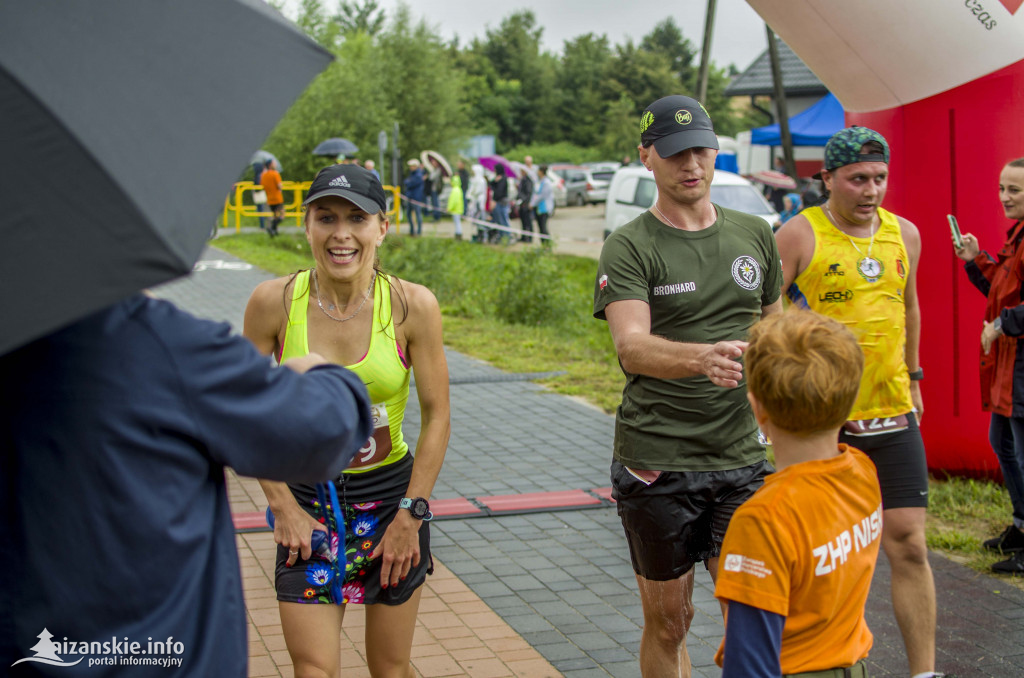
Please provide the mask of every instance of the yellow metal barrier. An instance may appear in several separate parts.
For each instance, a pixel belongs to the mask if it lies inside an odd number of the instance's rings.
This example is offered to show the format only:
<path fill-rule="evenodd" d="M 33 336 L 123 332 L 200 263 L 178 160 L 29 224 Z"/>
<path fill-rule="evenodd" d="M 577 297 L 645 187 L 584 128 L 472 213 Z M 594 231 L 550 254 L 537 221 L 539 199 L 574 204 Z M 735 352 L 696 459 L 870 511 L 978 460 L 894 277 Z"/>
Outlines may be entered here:
<path fill-rule="evenodd" d="M 229 212 L 233 213 L 236 233 L 240 232 L 242 217 L 272 217 L 273 213 L 269 211 L 260 211 L 252 201 L 252 192 L 262 190 L 262 186 L 249 181 L 234 183 L 233 193 L 225 198 L 222 223 L 224 227 L 229 227 Z M 296 226 L 301 227 L 304 211 L 302 201 L 312 182 L 302 182 L 282 181 L 282 189 L 285 199 L 285 219 L 294 217 Z M 386 212 L 387 219 L 398 226 L 400 212 L 400 189 L 393 186 L 383 186 L 384 190 L 392 194 L 392 208 Z M 248 192 L 248 203 L 243 200 Z"/>

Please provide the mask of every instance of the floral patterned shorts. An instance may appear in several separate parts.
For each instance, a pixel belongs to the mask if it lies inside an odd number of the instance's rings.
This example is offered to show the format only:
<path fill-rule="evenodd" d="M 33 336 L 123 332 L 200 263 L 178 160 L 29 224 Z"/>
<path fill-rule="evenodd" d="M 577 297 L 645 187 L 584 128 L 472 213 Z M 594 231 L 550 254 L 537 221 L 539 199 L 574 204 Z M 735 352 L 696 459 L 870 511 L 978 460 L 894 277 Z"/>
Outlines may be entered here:
<path fill-rule="evenodd" d="M 397 514 L 399 502 L 405 493 L 412 465 L 412 455 L 407 455 L 403 460 L 384 468 L 362 474 L 352 474 L 336 484 L 345 528 L 345 542 L 343 554 L 334 536 L 332 547 L 340 555 L 336 568 L 329 559 L 314 552 L 309 560 L 298 559 L 291 567 L 287 567 L 288 549 L 279 545 L 277 551 L 275 579 L 278 600 L 285 602 L 316 603 L 336 603 L 331 591 L 335 578 L 341 576 L 342 603 L 399 605 L 406 601 L 434 570 L 429 545 L 429 523 L 423 522 L 419 531 L 420 561 L 398 585 L 383 590 L 380 585 L 380 559 L 369 558 L 383 536 L 386 528 Z M 321 522 L 324 517 L 314 490 L 303 486 L 292 486 L 292 491 L 300 505 Z M 386 498 L 367 501 L 365 495 L 368 489 L 378 491 L 389 488 L 378 495 Z"/>

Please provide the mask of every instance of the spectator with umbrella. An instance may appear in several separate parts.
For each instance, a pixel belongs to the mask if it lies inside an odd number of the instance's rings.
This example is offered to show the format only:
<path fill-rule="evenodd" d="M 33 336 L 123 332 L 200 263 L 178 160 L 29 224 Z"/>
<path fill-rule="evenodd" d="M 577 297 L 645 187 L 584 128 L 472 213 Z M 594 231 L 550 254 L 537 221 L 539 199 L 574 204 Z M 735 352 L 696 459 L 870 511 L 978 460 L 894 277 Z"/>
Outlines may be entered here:
<path fill-rule="evenodd" d="M 524 233 L 520 236 L 520 241 L 530 243 L 533 238 L 532 234 L 533 230 L 533 211 L 531 207 L 534 185 L 528 166 L 523 166 L 520 171 L 520 177 L 517 189 L 517 198 L 519 215 Z"/>
<path fill-rule="evenodd" d="M 434 157 L 428 157 L 426 186 L 429 193 L 429 201 L 432 208 L 431 212 L 435 223 L 439 222 L 441 217 L 441 212 L 439 206 L 439 196 L 443 188 L 443 181 L 444 175 L 439 163 Z"/>
<path fill-rule="evenodd" d="M 797 188 L 795 180 L 786 174 L 784 160 L 777 156 L 774 170 L 762 170 L 753 173 L 750 178 L 765 185 L 764 194 L 769 200 L 777 212 L 781 213 L 785 208 L 783 204 L 783 198 L 786 192 Z"/>
<path fill-rule="evenodd" d="M 433 214 L 435 223 L 441 219 L 441 212 L 439 206 L 439 197 L 443 190 L 445 178 L 453 176 L 452 168 L 443 155 L 433 150 L 423 150 L 420 155 L 422 166 L 428 170 L 428 183 L 427 188 L 431 204 L 433 208 Z"/>
<path fill-rule="evenodd" d="M 516 170 L 512 163 L 502 156 L 496 155 L 490 156 L 483 156 L 478 159 L 479 164 L 489 171 L 494 172 L 497 166 L 503 166 L 505 175 L 510 177 L 517 176 Z"/>
<path fill-rule="evenodd" d="M 491 195 L 494 205 L 491 215 L 495 223 L 500 226 L 509 227 L 510 198 L 505 165 L 497 164 L 494 169 L 495 177 L 490 183 Z M 492 235 L 493 239 L 497 240 L 503 237 L 500 231 Z M 512 235 L 507 229 L 504 236 L 511 242 Z"/>
<path fill-rule="evenodd" d="M 272 159 L 277 163 L 277 167 L 280 168 L 280 163 L 274 155 L 267 151 L 261 149 L 256 152 L 250 160 L 253 172 L 253 184 L 261 187 L 261 177 L 267 160 Z M 266 212 L 268 208 L 266 192 L 261 189 L 259 190 L 254 190 L 253 195 L 254 206 L 258 212 Z M 266 230 L 266 217 L 261 214 L 259 220 L 261 230 Z"/>

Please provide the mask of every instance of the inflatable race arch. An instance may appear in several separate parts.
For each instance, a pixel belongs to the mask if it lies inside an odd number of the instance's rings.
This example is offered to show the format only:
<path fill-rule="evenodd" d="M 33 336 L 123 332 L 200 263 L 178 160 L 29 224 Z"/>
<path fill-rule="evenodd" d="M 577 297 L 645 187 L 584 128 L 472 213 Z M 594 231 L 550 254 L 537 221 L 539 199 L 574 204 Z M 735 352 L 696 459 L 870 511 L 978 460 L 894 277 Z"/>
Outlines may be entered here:
<path fill-rule="evenodd" d="M 993 253 L 1001 247 L 1011 222 L 1005 218 L 998 200 L 998 176 L 1005 163 L 1024 154 L 1024 0 L 859 0 L 855 2 L 826 2 L 822 0 L 747 0 L 750 4 L 837 97 L 847 112 L 846 123 L 868 126 L 882 133 L 891 145 L 890 181 L 884 207 L 914 222 L 922 232 L 923 252 L 917 280 L 922 311 L 921 364 L 925 371 L 922 391 L 925 409 L 922 425 L 931 470 L 963 475 L 998 476 L 998 463 L 987 441 L 989 415 L 981 410 L 978 364 L 985 298 L 969 282 L 953 252 L 946 214 L 956 214 L 962 230 L 977 235 L 983 249 Z"/>

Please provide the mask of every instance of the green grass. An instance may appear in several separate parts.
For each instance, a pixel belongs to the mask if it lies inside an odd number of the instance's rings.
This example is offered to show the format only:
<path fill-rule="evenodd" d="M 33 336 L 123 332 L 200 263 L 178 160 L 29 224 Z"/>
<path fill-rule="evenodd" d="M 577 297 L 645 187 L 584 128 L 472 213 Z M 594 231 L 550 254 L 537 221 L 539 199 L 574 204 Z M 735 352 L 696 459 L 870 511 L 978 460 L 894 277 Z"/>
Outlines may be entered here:
<path fill-rule="evenodd" d="M 437 297 L 443 313 L 446 345 L 511 372 L 567 371 L 563 375 L 540 381 L 556 393 L 581 397 L 610 413 L 617 407 L 624 381 L 606 324 L 592 318 L 592 295 L 597 262 L 588 258 L 553 254 L 542 247 L 517 251 L 442 238 L 389 237 L 379 253 L 384 271 L 429 287 Z M 218 237 L 216 246 L 276 275 L 286 275 L 314 264 L 303 234 L 287 232 L 272 240 L 262 233 Z"/>
<path fill-rule="evenodd" d="M 926 535 L 929 548 L 947 553 L 950 557 L 981 572 L 991 573 L 990 566 L 998 560 L 1004 560 L 1006 556 L 985 551 L 982 547 L 982 542 L 999 534 L 1010 521 L 1010 500 L 1007 492 L 1002 485 L 990 481 L 965 478 L 931 478 L 930 485 L 928 517 Z M 1019 587 L 1024 588 L 1024 581 L 1008 577 Z"/>
<path fill-rule="evenodd" d="M 302 268 L 309 268 L 313 262 L 308 244 L 303 234 L 285 233 L 272 240 L 265 232 L 256 234 L 243 234 L 219 237 L 213 242 L 215 246 L 278 276 L 286 275 Z"/>
<path fill-rule="evenodd" d="M 541 372 L 565 370 L 567 374 L 540 381 L 553 392 L 584 399 L 611 414 L 618 407 L 624 382 L 606 324 L 591 317 L 596 260 L 552 253 L 541 248 L 516 251 L 441 238 L 388 237 L 379 254 L 385 271 L 428 286 L 440 300 L 444 321 L 446 345 L 510 372 Z M 927 537 L 929 548 L 940 550 L 982 572 L 1001 557 L 981 551 L 981 542 L 998 534 L 1009 521 L 1010 505 L 1005 488 L 989 481 L 957 478 L 931 480 Z M 279 276 L 313 265 L 308 245 L 302 233 L 291 229 L 271 241 L 264 233 L 220 237 L 215 245 Z"/>

